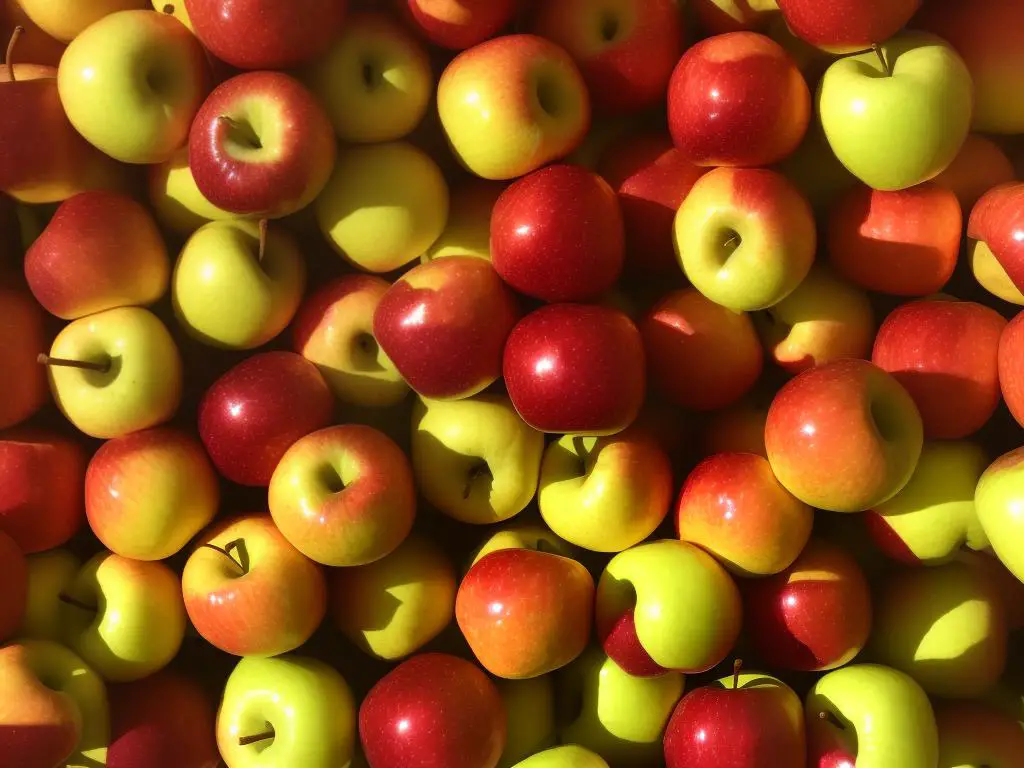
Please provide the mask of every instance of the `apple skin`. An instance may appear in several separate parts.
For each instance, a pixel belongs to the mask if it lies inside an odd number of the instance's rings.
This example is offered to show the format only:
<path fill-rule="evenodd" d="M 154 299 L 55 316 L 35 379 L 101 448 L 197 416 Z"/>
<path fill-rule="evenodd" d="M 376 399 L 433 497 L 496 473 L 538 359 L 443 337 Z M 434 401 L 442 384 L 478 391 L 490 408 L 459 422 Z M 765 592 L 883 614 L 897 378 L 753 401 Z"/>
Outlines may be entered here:
<path fill-rule="evenodd" d="M 777 0 L 693 0 L 690 6 L 700 27 L 710 35 L 714 35 L 746 30 L 756 31 L 765 27 L 778 11 Z"/>
<path fill-rule="evenodd" d="M 1024 311 L 1021 311 L 1009 322 L 1001 335 L 998 350 L 998 361 L 999 381 L 1002 397 L 1013 416 L 1020 425 L 1024 426 L 1024 380 L 1020 376 L 1024 373 L 1021 369 L 1024 362 Z"/>
<path fill-rule="evenodd" d="M 600 176 L 580 166 L 554 163 L 512 183 L 499 197 L 492 212 L 490 252 L 494 268 L 506 283 L 521 293 L 550 303 L 594 300 L 613 287 L 622 272 L 625 251 L 624 228 L 621 209 L 614 191 Z"/>
<path fill-rule="evenodd" d="M 768 410 L 767 406 L 755 403 L 749 397 L 729 407 L 713 412 L 705 423 L 700 443 L 702 455 L 709 456 L 721 453 L 748 453 L 767 457 L 764 441 L 765 424 Z"/>
<path fill-rule="evenodd" d="M 490 244 L 490 226 L 494 207 L 499 197 L 507 187 L 505 183 L 475 178 L 471 178 L 452 188 L 448 217 L 443 231 L 420 259 L 426 261 L 454 255 L 473 256 L 487 260 L 491 259 Z"/>
<path fill-rule="evenodd" d="M 572 152 L 580 145 L 590 125 L 591 107 L 587 88 L 579 69 L 565 50 L 546 39 L 533 35 L 508 35 L 495 38 L 462 52 L 446 67 L 438 83 L 437 102 L 441 123 L 453 153 L 470 172 L 487 179 L 502 180 L 522 176 Z"/>
<path fill-rule="evenodd" d="M 48 339 L 44 312 L 29 292 L 12 281 L 0 281 L 0 367 L 6 372 L 0 384 L 0 429 L 12 427 L 31 417 L 47 400 L 47 383 L 45 369 L 36 362 L 37 355 L 45 351 Z"/>
<path fill-rule="evenodd" d="M 497 768 L 518 768 L 521 762 L 551 747 L 556 743 L 555 722 L 555 675 L 545 675 L 539 677 L 522 680 L 497 679 L 496 682 L 506 715 L 506 743 Z M 568 768 L 589 768 L 586 764 L 579 766 L 571 762 Z M 543 768 L 543 761 L 537 761 Z"/>
<path fill-rule="evenodd" d="M 4 583 L 4 591 L 0 601 L 0 642 L 4 642 L 14 636 L 22 625 L 26 615 L 28 596 L 28 584 L 29 572 L 25 556 L 12 537 L 0 530 L 0 583 Z"/>
<path fill-rule="evenodd" d="M 95 191 L 78 194 L 62 203 L 42 233 L 26 252 L 24 266 L 26 279 L 37 301 L 53 315 L 68 320 L 123 306 L 147 306 L 156 302 L 165 294 L 169 283 L 170 265 L 165 245 L 153 218 L 141 204 L 126 196 L 115 192 Z"/>
<path fill-rule="evenodd" d="M 237 215 L 223 210 L 210 203 L 197 188 L 189 162 L 189 149 L 187 144 L 178 149 L 167 161 L 148 166 L 147 181 L 149 200 L 153 214 L 165 231 L 187 236 L 209 221 L 235 219 Z"/>
<path fill-rule="evenodd" d="M 499 693 L 493 682 L 475 664 L 447 654 L 429 653 L 415 656 L 401 663 L 378 681 L 363 700 L 359 710 L 359 734 L 367 762 L 375 768 L 405 768 L 411 765 L 430 765 L 448 768 L 494 768 L 498 763 L 506 738 L 505 715 Z"/>
<path fill-rule="evenodd" d="M 563 667 L 582 653 L 590 638 L 594 595 L 594 581 L 585 567 L 575 560 L 546 552 L 524 549 L 502 549 L 483 557 L 472 566 L 459 585 L 455 606 L 456 621 L 477 659 L 494 676 L 513 679 L 533 678 Z"/>
<path fill-rule="evenodd" d="M 1011 182 L 993 187 L 981 197 L 973 208 L 968 222 L 967 235 L 971 242 L 972 271 L 981 286 L 998 297 L 1015 304 L 1024 304 L 1024 207 L 1024 182 Z"/>
<path fill-rule="evenodd" d="M 791 57 L 778 43 L 759 33 L 740 31 L 709 37 L 687 49 L 673 71 L 668 90 L 669 128 L 676 146 L 688 161 L 701 166 L 753 167 L 770 165 L 790 155 L 800 144 L 807 130 L 811 112 L 811 99 L 807 83 Z"/>
<path fill-rule="evenodd" d="M 824 7 L 813 0 L 778 0 L 779 8 L 787 24 L 796 36 L 815 46 L 836 54 L 842 54 L 862 51 L 887 40 L 901 30 L 911 19 L 922 4 L 921 0 L 837 0 Z"/>
<path fill-rule="evenodd" d="M 839 512 L 855 512 L 873 508 L 893 496 L 908 482 L 917 463 L 923 442 L 922 419 L 911 396 L 896 379 L 871 362 L 860 360 L 840 360 L 803 372 L 780 388 L 770 406 L 765 428 L 765 444 L 769 461 L 778 480 L 790 493 L 813 507 Z"/>
<path fill-rule="evenodd" d="M 63 43 L 70 43 L 89 26 L 107 16 L 120 11 L 147 8 L 146 0 L 98 0 L 85 4 L 64 1 L 50 2 L 39 2 L 35 0 L 18 0 L 23 11 L 33 23 L 49 36 Z"/>
<path fill-rule="evenodd" d="M 1015 176 L 1013 165 L 1001 147 L 993 140 L 980 134 L 970 133 L 953 162 L 940 174 L 934 179 L 935 183 L 954 192 L 966 217 L 974 205 L 989 189 L 1014 180 Z"/>
<path fill-rule="evenodd" d="M 1000 560 L 1020 581 L 1024 582 L 1024 548 L 1021 544 L 1024 533 L 1024 521 L 1018 511 L 1024 499 L 1020 489 L 1024 458 L 1024 448 L 1018 448 L 1002 455 L 989 465 L 979 480 L 975 495 L 976 512 L 993 549 Z"/>
<path fill-rule="evenodd" d="M 608 763 L 596 753 L 577 745 L 569 744 L 548 749 L 534 754 L 522 761 L 514 764 L 511 768 L 608 768 Z"/>
<path fill-rule="evenodd" d="M 29 17 L 19 0 L 3 0 L 0 4 L 0 39 L 9 40 L 15 26 L 21 26 L 24 31 L 18 40 L 18 60 L 56 68 L 65 49 L 66 45 L 43 30 Z"/>
<path fill-rule="evenodd" d="M 82 564 L 74 554 L 62 549 L 54 549 L 26 556 L 28 578 L 26 608 L 23 622 L 18 631 L 18 637 L 60 642 L 62 638 L 61 614 L 63 605 L 59 600 L 59 596 L 72 581 Z"/>
<path fill-rule="evenodd" d="M 979 765 L 995 768 L 1018 768 L 1024 755 L 1024 731 L 1016 720 L 988 705 L 970 702 L 943 702 L 935 705 L 935 715 L 939 739 L 939 753 L 938 768 Z"/>
<path fill-rule="evenodd" d="M 839 275 L 865 289 L 900 296 L 923 296 L 940 291 L 952 277 L 957 262 L 963 225 L 960 205 L 954 193 L 937 182 L 926 182 L 904 190 L 880 191 L 861 184 L 853 186 L 837 199 L 828 213 L 826 243 L 830 263 Z"/>
<path fill-rule="evenodd" d="M 268 486 L 275 468 L 283 455 L 296 440 L 329 424 L 333 416 L 334 405 L 333 396 L 315 366 L 300 356 L 290 352 L 267 352 L 252 356 L 225 373 L 205 393 L 199 407 L 198 427 L 200 436 L 215 467 L 223 477 L 242 486 Z"/>
<path fill-rule="evenodd" d="M 515 548 L 523 548 L 547 552 L 574 559 L 579 559 L 577 549 L 553 533 L 549 528 L 542 524 L 517 522 L 499 529 L 489 535 L 472 551 L 465 572 L 487 555 L 496 551 Z"/>
<path fill-rule="evenodd" d="M 493 37 L 512 20 L 516 10 L 516 0 L 407 0 L 398 0 L 405 16 L 419 33 L 433 44 L 452 50 L 462 50 L 476 46 Z"/>
<path fill-rule="evenodd" d="M 936 300 L 922 300 L 904 304 L 892 311 L 882 324 L 875 339 L 871 361 L 894 377 L 913 398 L 920 413 L 926 439 L 960 439 L 975 433 L 989 421 L 1000 402 L 998 367 L 998 350 L 1000 337 L 1008 322 L 995 310 L 975 302 Z"/>

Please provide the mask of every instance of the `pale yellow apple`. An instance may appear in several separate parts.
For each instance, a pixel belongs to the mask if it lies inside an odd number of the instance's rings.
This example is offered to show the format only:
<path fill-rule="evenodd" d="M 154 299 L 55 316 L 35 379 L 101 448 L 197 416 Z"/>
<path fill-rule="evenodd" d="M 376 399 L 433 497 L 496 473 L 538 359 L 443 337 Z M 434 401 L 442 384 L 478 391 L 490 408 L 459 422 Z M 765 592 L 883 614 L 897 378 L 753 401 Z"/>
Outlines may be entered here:
<path fill-rule="evenodd" d="M 120 11 L 147 8 L 147 0 L 16 0 L 32 22 L 51 37 L 65 43 L 71 42 L 87 27 L 106 16 Z"/>
<path fill-rule="evenodd" d="M 506 549 L 523 548 L 549 552 L 577 560 L 574 547 L 560 538 L 543 525 L 516 523 L 500 529 L 486 537 L 482 543 L 471 554 L 466 570 L 490 553 Z"/>
<path fill-rule="evenodd" d="M 188 148 L 186 144 L 180 148 L 167 160 L 162 163 L 150 166 L 148 173 L 149 200 L 158 221 L 165 229 L 181 234 L 190 234 L 208 221 L 236 219 L 236 215 L 216 207 L 205 198 L 196 185 L 189 163 Z"/>
<path fill-rule="evenodd" d="M 552 675 L 544 675 L 530 679 L 516 680 L 499 678 L 495 680 L 506 712 L 506 740 L 498 768 L 508 768 L 555 743 L 555 700 L 554 679 Z"/>
<path fill-rule="evenodd" d="M 494 205 L 506 186 L 502 183 L 473 178 L 452 190 L 448 220 L 445 229 L 424 255 L 423 261 L 450 256 L 472 256 L 490 260 L 490 224 Z"/>
<path fill-rule="evenodd" d="M 599 755 L 592 751 L 578 745 L 570 744 L 551 748 L 538 753 L 515 765 L 514 768 L 608 768 L 608 763 Z"/>
<path fill-rule="evenodd" d="M 29 555 L 26 559 L 28 570 L 28 591 L 25 616 L 17 637 L 61 641 L 61 604 L 58 597 L 72 581 L 81 566 L 79 559 L 70 552 L 61 548 Z"/>

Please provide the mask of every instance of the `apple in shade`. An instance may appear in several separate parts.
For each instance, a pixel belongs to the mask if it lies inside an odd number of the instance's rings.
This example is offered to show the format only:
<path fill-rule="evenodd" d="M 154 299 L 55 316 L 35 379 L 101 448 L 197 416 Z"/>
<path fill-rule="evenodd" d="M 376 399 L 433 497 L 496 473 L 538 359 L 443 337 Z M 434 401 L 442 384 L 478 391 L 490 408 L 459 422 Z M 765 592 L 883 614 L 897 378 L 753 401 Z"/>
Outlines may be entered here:
<path fill-rule="evenodd" d="M 466 570 L 492 552 L 507 549 L 521 548 L 547 552 L 577 559 L 578 550 L 573 546 L 553 533 L 549 528 L 542 524 L 518 522 L 499 529 L 487 536 L 471 553 Z"/>
<path fill-rule="evenodd" d="M 615 192 L 600 176 L 580 166 L 556 163 L 536 171 L 514 182 L 502 193 L 494 207 L 491 222 L 491 258 L 495 269 L 510 286 L 529 296 L 551 302 L 585 301 L 598 297 L 613 287 L 622 271 L 625 245 L 622 215 Z"/>
<path fill-rule="evenodd" d="M 0 367 L 5 373 L 0 383 L 0 429 L 16 425 L 32 416 L 47 401 L 47 387 L 45 371 L 36 361 L 37 356 L 44 351 L 48 342 L 44 312 L 29 292 L 11 280 L 0 278 Z"/>
<path fill-rule="evenodd" d="M 526 423 L 543 432 L 601 436 L 622 431 L 635 420 L 643 403 L 645 390 L 644 351 L 640 333 L 629 317 L 619 310 L 603 306 L 575 304 L 554 304 L 535 310 L 520 321 L 509 336 L 504 350 L 503 373 L 509 396 Z"/>
<path fill-rule="evenodd" d="M 471 256 L 489 260 L 491 256 L 490 231 L 493 209 L 498 199 L 507 186 L 502 182 L 491 181 L 472 177 L 452 189 L 448 217 L 443 231 L 423 255 L 420 260 L 425 261 L 454 255 Z"/>
<path fill-rule="evenodd" d="M 33 62 L 40 65 L 56 67 L 65 48 L 65 44 L 49 35 L 31 20 L 19 0 L 3 0 L 0 4 L 0 39 L 7 40 L 18 25 L 24 29 L 19 38 L 18 49 L 22 60 Z"/>
<path fill-rule="evenodd" d="M 482 670 L 473 663 L 447 654 L 428 653 L 415 656 L 401 663 L 378 681 L 363 700 L 359 710 L 359 736 L 367 762 L 375 768 L 405 768 L 412 765 L 441 766 L 448 768 L 495 768 L 506 742 L 505 712 L 497 688 Z"/>
<path fill-rule="evenodd" d="M 356 703 L 348 683 L 334 668 L 318 660 L 291 654 L 272 658 L 242 658 L 228 677 L 216 718 L 216 738 L 220 755 L 229 768 L 255 768 L 270 758 L 269 751 L 286 765 L 308 768 L 333 768 L 350 764 L 355 749 Z"/>
<path fill-rule="evenodd" d="M 778 8 L 777 0 L 693 0 L 691 7 L 697 21 L 702 29 L 712 35 L 745 30 L 756 30 L 762 28 L 777 14 Z"/>
<path fill-rule="evenodd" d="M 1001 561 L 1020 581 L 1024 582 L 1024 520 L 1019 512 L 1024 500 L 1022 477 L 1024 477 L 1024 448 L 1018 448 L 1004 454 L 989 465 L 979 481 L 975 496 L 976 512 L 994 551 Z"/>
<path fill-rule="evenodd" d="M 966 217 L 983 194 L 994 187 L 1014 180 L 1015 175 L 1013 165 L 1004 150 L 992 139 L 977 133 L 970 133 L 953 162 L 932 181 L 954 192 Z"/>
<path fill-rule="evenodd" d="M 26 607 L 23 622 L 18 631 L 18 637 L 61 642 L 61 622 L 62 604 L 58 597 L 73 580 L 82 563 L 74 554 L 62 549 L 54 549 L 44 552 L 28 555 L 26 559 L 28 574 Z"/>
<path fill-rule="evenodd" d="M 405 16 L 417 31 L 430 42 L 442 47 L 454 50 L 460 50 L 473 47 L 493 37 L 512 20 L 516 10 L 516 0 L 399 0 Z"/>
<path fill-rule="evenodd" d="M 1003 399 L 1018 424 L 1024 425 L 1024 381 L 1022 377 L 1024 365 L 1024 312 L 1017 314 L 1007 325 L 1000 338 L 998 353 L 998 367 L 1000 388 Z"/>
<path fill-rule="evenodd" d="M 151 4 L 154 10 L 170 15 L 177 19 L 188 28 L 192 31 L 192 26 L 185 5 L 184 0 L 175 0 L 172 2 L 166 2 L 163 0 L 151 0 Z"/>
<path fill-rule="evenodd" d="M 196 115 L 189 134 L 189 163 L 198 189 L 207 200 L 218 208 L 235 213 L 277 219 L 302 209 L 318 196 L 329 178 L 336 156 L 335 137 L 328 117 L 313 95 L 299 81 L 284 73 L 262 71 L 242 74 L 223 82 L 209 95 Z"/>
<path fill-rule="evenodd" d="M 483 394 L 467 399 L 448 401 L 418 399 L 413 408 L 411 460 L 418 490 L 430 504 L 442 512 L 464 523 L 487 524 L 506 520 L 520 513 L 536 495 L 544 445 L 543 435 L 524 422 L 506 396 Z"/>
<path fill-rule="evenodd" d="M 960 766 L 988 766 L 992 768 L 1015 768 L 1020 765 L 1024 751 L 1024 730 L 1015 719 L 987 704 L 968 702 L 943 702 L 935 704 L 935 715 L 939 740 L 939 768 L 956 768 Z"/>
<path fill-rule="evenodd" d="M 770 307 L 788 296 L 807 275 L 814 260 L 817 238 L 812 210 L 803 195 L 781 174 L 768 169 L 716 168 L 697 180 L 679 209 L 674 224 L 674 239 L 680 264 L 693 286 L 709 299 L 735 311 L 751 311 Z"/>
<path fill-rule="evenodd" d="M 514 764 L 513 768 L 608 768 L 608 763 L 597 753 L 575 744 L 567 744 L 535 753 L 523 761 Z"/>
<path fill-rule="evenodd" d="M 896 308 L 883 322 L 875 338 L 872 361 L 903 385 L 914 400 L 920 413 L 926 438 L 959 439 L 973 434 L 987 423 L 999 405 L 998 346 L 1007 321 L 992 308 L 973 302 L 940 299 L 911 302 Z"/>
<path fill-rule="evenodd" d="M 1009 182 L 990 189 L 978 201 L 971 212 L 967 229 L 972 270 L 976 279 L 982 287 L 999 298 L 1019 305 L 1024 304 L 1024 209 L 1024 182 Z"/>
<path fill-rule="evenodd" d="M 811 99 L 807 83 L 791 56 L 776 42 L 764 35 L 752 32 L 740 31 L 710 37 L 688 48 L 674 69 L 668 87 L 668 110 L 669 128 L 676 146 L 688 161 L 700 166 L 764 166 L 780 161 L 796 149 L 806 133 L 811 113 Z"/>
<path fill-rule="evenodd" d="M 286 451 L 273 473 L 269 488 L 269 509 L 274 522 L 288 541 L 307 557 L 328 566 L 356 566 L 376 561 L 393 551 L 407 537 L 415 518 L 416 500 L 413 476 L 409 461 L 398 445 L 381 431 L 368 426 L 353 424 L 328 427 L 302 437 Z"/>
<path fill-rule="evenodd" d="M 62 203 L 41 233 L 26 252 L 24 266 L 27 282 L 37 301 L 52 314 L 67 320 L 123 306 L 145 306 L 157 302 L 166 292 L 169 282 L 170 266 L 165 246 L 154 219 L 143 206 L 131 198 L 116 192 L 94 191 L 79 194 Z"/>
<path fill-rule="evenodd" d="M 596 623 L 598 636 L 605 652 L 630 675 L 653 676 L 672 669 L 688 673 L 704 672 L 720 663 L 732 648 L 739 634 L 741 618 L 741 598 L 738 588 L 728 573 L 712 556 L 693 544 L 676 540 L 659 540 L 641 544 L 613 557 L 601 575 L 596 596 Z"/>
<path fill-rule="evenodd" d="M 332 394 L 315 366 L 296 353 L 276 351 L 258 354 L 248 358 L 225 373 L 205 393 L 199 407 L 198 425 L 200 437 L 217 471 L 228 480 L 246 486 L 268 486 L 279 461 L 291 445 L 300 438 L 328 425 L 332 419 L 334 406 Z"/>
<path fill-rule="evenodd" d="M 900 296 L 923 296 L 940 291 L 953 275 L 959 253 L 962 228 L 961 207 L 954 193 L 936 180 L 898 191 L 880 191 L 861 184 L 853 186 L 837 199 L 829 211 L 826 228 L 826 246 L 830 263 L 840 276 L 865 289 Z"/>
<path fill-rule="evenodd" d="M 748 453 L 767 457 L 764 441 L 764 430 L 768 409 L 767 405 L 756 402 L 754 398 L 744 398 L 732 406 L 712 412 L 704 423 L 699 443 L 702 455 L 709 456 L 720 453 Z"/>
<path fill-rule="evenodd" d="M 859 768 L 884 768 L 895 765 L 905 768 L 935 768 L 938 758 L 938 734 L 933 710 L 926 694 L 910 676 L 889 667 L 873 664 L 857 664 L 835 670 L 820 678 L 811 689 L 805 700 L 805 715 L 808 745 L 808 765 L 812 768 L 837 768 L 855 765 Z"/>
<path fill-rule="evenodd" d="M 568 53 L 555 43 L 538 36 L 520 34 L 497 37 L 460 53 L 446 67 L 438 83 L 437 101 L 440 120 L 449 144 L 457 159 L 471 172 L 484 178 L 499 180 L 519 177 L 571 153 L 581 144 L 590 124 L 590 100 L 587 87 L 579 70 Z"/>
<path fill-rule="evenodd" d="M 188 235 L 209 221 L 234 219 L 237 215 L 218 208 L 208 201 L 197 188 L 189 163 L 189 152 L 187 144 L 177 150 L 167 161 L 148 166 L 147 177 L 148 196 L 153 214 L 164 229 L 177 234 Z"/>
<path fill-rule="evenodd" d="M 794 34 L 811 44 L 836 54 L 842 54 L 862 51 L 889 39 L 903 28 L 922 4 L 922 0 L 840 0 L 824 7 L 814 0 L 777 0 L 782 16 Z"/>
<path fill-rule="evenodd" d="M 4 591 L 0 599 L 0 642 L 4 642 L 15 635 L 23 624 L 27 612 L 29 571 L 25 556 L 16 543 L 8 534 L 0 530 L 0 581 L 4 586 Z"/>
<path fill-rule="evenodd" d="M 106 16 L 119 11 L 137 9 L 146 7 L 146 0 L 97 0 L 84 4 L 62 0 L 51 2 L 36 0 L 17 0 L 18 4 L 34 25 L 54 39 L 66 43 L 73 41 L 83 30 Z"/>
<path fill-rule="evenodd" d="M 506 715 L 506 743 L 497 768 L 518 768 L 520 762 L 551 747 L 556 743 L 555 720 L 556 696 L 554 675 L 546 675 L 523 680 L 496 679 L 496 683 Z M 569 768 L 576 764 L 570 762 Z"/>

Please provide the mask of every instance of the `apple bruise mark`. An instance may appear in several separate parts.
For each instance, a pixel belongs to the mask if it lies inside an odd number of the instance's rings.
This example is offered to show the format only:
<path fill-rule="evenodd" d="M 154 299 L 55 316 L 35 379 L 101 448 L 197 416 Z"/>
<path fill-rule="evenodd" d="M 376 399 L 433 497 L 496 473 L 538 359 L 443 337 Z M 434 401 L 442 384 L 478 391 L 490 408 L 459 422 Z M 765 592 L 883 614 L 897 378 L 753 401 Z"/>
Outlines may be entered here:
<path fill-rule="evenodd" d="M 241 571 L 241 576 L 246 575 L 249 571 L 250 560 L 244 540 L 240 538 L 227 543 L 223 548 L 211 543 L 204 543 L 199 546 L 202 548 L 207 548 L 219 553 L 228 559 L 235 566 Z M 238 553 L 236 558 L 234 553 Z"/>
<path fill-rule="evenodd" d="M 489 489 L 490 484 L 493 479 L 493 475 L 486 461 L 481 461 L 474 464 L 469 473 L 463 492 L 463 499 L 468 500 L 472 492 L 474 485 L 481 480 L 485 480 Z"/>
<path fill-rule="evenodd" d="M 13 30 L 6 49 L 4 63 L 8 69 L 8 75 L 12 84 L 16 79 L 13 65 L 14 63 L 13 56 L 16 45 L 19 39 L 24 32 L 24 27 L 17 25 Z"/>
<path fill-rule="evenodd" d="M 266 730 L 256 734 L 245 736 L 240 736 L 238 742 L 239 746 L 246 746 L 259 743 L 275 739 L 275 732 L 273 727 L 270 722 L 265 722 Z"/>

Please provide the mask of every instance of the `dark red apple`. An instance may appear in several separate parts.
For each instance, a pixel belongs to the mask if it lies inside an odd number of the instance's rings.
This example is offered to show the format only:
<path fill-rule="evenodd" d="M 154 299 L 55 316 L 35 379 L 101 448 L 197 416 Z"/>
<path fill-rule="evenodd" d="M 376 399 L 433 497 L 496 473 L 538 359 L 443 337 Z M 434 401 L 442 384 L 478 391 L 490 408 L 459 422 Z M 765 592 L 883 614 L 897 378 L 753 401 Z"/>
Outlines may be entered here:
<path fill-rule="evenodd" d="M 921 5 L 923 0 L 828 0 L 778 0 L 779 7 L 788 26 L 796 36 L 815 46 L 834 53 L 849 53 L 870 48 L 874 44 L 883 43 L 898 32 L 907 24 Z"/>
<path fill-rule="evenodd" d="M 0 643 L 12 638 L 20 628 L 24 617 L 27 603 L 28 571 L 25 556 L 12 537 L 0 530 L 0 582 L 3 586 L 0 592 Z"/>
<path fill-rule="evenodd" d="M 1002 396 L 1011 413 L 1019 424 L 1024 426 L 1024 311 L 1017 314 L 1008 324 L 1001 335 L 998 352 L 998 362 L 999 380 Z"/>
<path fill-rule="evenodd" d="M 49 390 L 44 366 L 38 365 L 37 356 L 49 350 L 44 312 L 20 280 L 12 275 L 0 275 L 0 375 L 0 430 L 16 425 L 32 416 L 47 401 Z"/>

